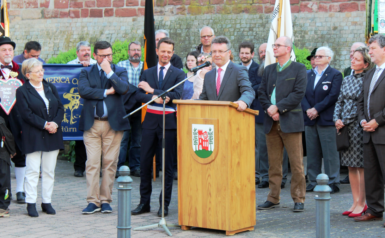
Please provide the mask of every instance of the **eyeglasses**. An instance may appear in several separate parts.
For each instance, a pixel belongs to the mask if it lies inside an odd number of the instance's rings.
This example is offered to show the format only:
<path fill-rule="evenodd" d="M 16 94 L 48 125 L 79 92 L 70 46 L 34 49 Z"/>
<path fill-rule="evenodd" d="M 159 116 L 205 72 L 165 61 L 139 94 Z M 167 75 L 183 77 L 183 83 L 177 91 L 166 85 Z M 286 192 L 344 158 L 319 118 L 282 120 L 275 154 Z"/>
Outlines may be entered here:
<path fill-rule="evenodd" d="M 272 47 L 275 48 L 283 47 L 287 47 L 289 46 L 277 44 L 273 44 Z"/>
<path fill-rule="evenodd" d="M 214 35 L 204 35 L 206 36 L 201 36 L 201 38 L 210 38 Z"/>
<path fill-rule="evenodd" d="M 228 51 L 229 51 L 229 49 L 225 51 L 212 51 L 212 55 L 217 54 L 223 54 Z"/>
<path fill-rule="evenodd" d="M 259 51 L 259 55 L 260 54 L 266 53 L 266 50 L 262 51 Z"/>
<path fill-rule="evenodd" d="M 329 56 L 315 55 L 314 58 L 316 59 L 319 58 L 317 59 L 322 59 L 324 57 L 329 57 Z"/>
<path fill-rule="evenodd" d="M 137 52 L 141 52 L 141 49 L 130 49 L 129 51 Z"/>
<path fill-rule="evenodd" d="M 113 55 L 114 54 L 110 54 L 106 55 L 96 55 L 102 58 L 107 58 L 105 57 L 110 58 L 113 56 Z"/>
<path fill-rule="evenodd" d="M 36 73 L 34 74 L 43 73 L 46 71 L 43 69 L 33 72 L 32 70 L 30 73 Z"/>

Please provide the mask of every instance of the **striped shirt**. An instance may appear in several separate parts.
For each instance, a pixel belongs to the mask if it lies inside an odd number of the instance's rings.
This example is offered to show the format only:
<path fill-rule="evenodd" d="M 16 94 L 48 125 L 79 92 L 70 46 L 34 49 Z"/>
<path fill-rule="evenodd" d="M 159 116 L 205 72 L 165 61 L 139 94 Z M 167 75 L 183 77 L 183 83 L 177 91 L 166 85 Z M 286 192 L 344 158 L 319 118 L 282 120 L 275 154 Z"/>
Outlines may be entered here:
<path fill-rule="evenodd" d="M 143 67 L 143 63 L 142 61 L 140 62 L 138 67 L 133 67 L 133 66 L 129 60 L 125 60 L 118 63 L 117 66 L 122 67 L 126 69 L 128 74 L 128 82 L 136 87 L 138 87 L 140 76 Z"/>

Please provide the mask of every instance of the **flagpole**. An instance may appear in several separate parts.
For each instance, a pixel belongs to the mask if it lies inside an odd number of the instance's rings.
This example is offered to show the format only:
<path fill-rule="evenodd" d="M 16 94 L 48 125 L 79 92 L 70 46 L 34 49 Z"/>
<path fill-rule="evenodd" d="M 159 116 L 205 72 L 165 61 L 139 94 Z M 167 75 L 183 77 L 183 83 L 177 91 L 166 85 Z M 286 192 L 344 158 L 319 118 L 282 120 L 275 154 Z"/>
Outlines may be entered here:
<path fill-rule="evenodd" d="M 283 4 L 283 0 L 279 0 L 279 10 L 277 22 L 277 40 L 280 36 L 281 32 L 280 33 L 281 29 L 281 20 L 282 10 Z"/>

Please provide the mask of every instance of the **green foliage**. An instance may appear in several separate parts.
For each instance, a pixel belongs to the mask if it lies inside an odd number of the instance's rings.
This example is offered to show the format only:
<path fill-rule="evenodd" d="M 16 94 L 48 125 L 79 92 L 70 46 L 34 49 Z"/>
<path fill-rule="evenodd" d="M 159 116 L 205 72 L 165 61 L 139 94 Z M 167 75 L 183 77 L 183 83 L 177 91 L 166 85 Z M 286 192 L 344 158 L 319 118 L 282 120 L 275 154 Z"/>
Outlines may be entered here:
<path fill-rule="evenodd" d="M 77 142 L 73 141 L 70 141 L 69 148 L 69 149 L 68 153 L 64 155 L 65 158 L 71 162 L 74 163 L 76 158 L 75 147 L 75 143 Z"/>
<path fill-rule="evenodd" d="M 311 69 L 312 68 L 310 63 L 311 62 L 306 59 L 310 54 L 310 51 L 307 49 L 306 48 L 300 49 L 294 46 L 294 50 L 296 58 L 296 62 L 297 62 L 301 63 L 305 65 L 307 69 Z"/>
<path fill-rule="evenodd" d="M 129 58 L 128 55 L 128 46 L 130 42 L 131 41 L 124 41 L 124 42 L 117 40 L 119 41 L 115 41 L 112 45 L 113 55 L 113 63 L 116 64 L 121 61 L 127 60 Z M 52 64 L 65 64 L 68 62 L 77 58 L 76 52 L 76 48 L 73 48 L 69 50 L 64 52 L 59 52 L 58 56 L 50 58 L 47 62 L 47 63 Z M 142 55 L 141 59 L 143 62 L 144 58 L 144 49 L 142 46 Z M 93 55 L 93 47 L 91 47 L 91 57 L 94 58 Z"/>

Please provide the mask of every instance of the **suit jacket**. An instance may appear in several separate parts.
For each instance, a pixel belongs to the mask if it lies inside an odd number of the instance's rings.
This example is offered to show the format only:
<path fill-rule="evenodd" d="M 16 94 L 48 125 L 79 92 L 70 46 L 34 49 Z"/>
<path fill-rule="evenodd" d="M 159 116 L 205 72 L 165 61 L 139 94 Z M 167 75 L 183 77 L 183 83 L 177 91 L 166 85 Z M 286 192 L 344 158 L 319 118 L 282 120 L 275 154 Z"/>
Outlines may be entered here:
<path fill-rule="evenodd" d="M 276 89 L 276 106 L 278 107 L 280 127 L 283 133 L 291 133 L 304 131 L 304 123 L 301 105 L 301 101 L 304 96 L 307 82 L 306 75 L 306 68 L 302 63 L 292 62 L 289 66 L 279 73 L 277 70 L 277 63 L 271 64 L 265 68 L 261 84 L 258 89 L 259 99 L 263 108 L 265 111 L 264 130 L 265 134 L 269 133 L 274 122 L 272 118 L 266 113 L 267 109 L 272 105 L 271 100 L 271 96 L 275 87 Z"/>
<path fill-rule="evenodd" d="M 258 76 L 259 65 L 253 61 L 252 65 L 250 67 L 248 72 L 249 74 L 249 79 L 255 92 L 255 98 L 250 107 L 252 109 L 260 111 L 258 116 L 255 116 L 255 119 L 256 123 L 261 124 L 265 123 L 264 122 L 264 116 L 265 114 L 261 104 L 258 98 L 258 90 L 262 80 L 262 77 Z"/>
<path fill-rule="evenodd" d="M 128 130 L 130 127 L 128 119 L 122 119 L 126 115 L 121 95 L 125 94 L 129 89 L 126 69 L 112 64 L 111 67 L 114 72 L 112 76 L 102 85 L 97 64 L 96 64 L 81 70 L 78 87 L 80 96 L 84 99 L 84 103 L 79 124 L 79 130 L 86 131 L 92 127 L 95 119 L 94 118 L 95 108 L 98 101 L 104 101 L 106 104 L 108 112 L 108 121 L 112 129 L 118 131 Z M 104 91 L 112 87 L 115 89 L 115 94 L 109 95 L 104 99 Z"/>
<path fill-rule="evenodd" d="M 250 107 L 255 97 L 255 93 L 249 80 L 247 71 L 246 67 L 235 64 L 230 61 L 226 69 L 225 74 L 223 78 L 218 96 L 216 92 L 216 75 L 217 69 L 215 68 L 210 71 L 205 75 L 203 87 L 202 92 L 199 99 L 202 100 L 230 101 L 236 101 L 241 100 L 246 103 L 248 107 Z"/>
<path fill-rule="evenodd" d="M 385 106 L 385 99 L 384 95 L 385 89 L 385 69 L 379 77 L 374 87 L 370 97 L 370 118 L 369 118 L 367 105 L 371 80 L 375 72 L 376 68 L 373 68 L 366 73 L 363 80 L 363 91 L 360 96 L 358 100 L 358 108 L 357 106 L 358 114 L 358 121 L 366 120 L 368 123 L 371 119 L 375 119 L 379 125 L 377 129 L 373 132 L 363 132 L 363 143 L 369 143 L 371 138 L 374 144 L 385 144 Z"/>
<path fill-rule="evenodd" d="M 21 133 L 22 129 L 21 124 L 22 126 L 22 120 L 17 107 L 16 104 L 11 111 L 9 115 L 7 115 L 0 107 L 0 116 L 4 118 L 5 121 L 7 126 L 11 131 L 14 137 L 15 143 L 17 146 L 18 150 L 22 151 L 22 142 Z M 11 71 L 19 73 L 17 77 L 24 85 L 25 79 L 21 72 L 21 68 L 16 62 L 12 61 L 13 69 L 12 67 Z M 0 71 L 0 77 L 4 79 L 6 79 L 5 78 L 1 70 Z"/>
<path fill-rule="evenodd" d="M 342 74 L 337 70 L 329 66 L 324 73 L 317 83 L 316 87 L 314 89 L 314 84 L 316 75 L 313 70 L 307 73 L 307 79 L 308 81 L 305 96 L 302 101 L 302 106 L 305 124 L 307 126 L 312 126 L 316 124 L 323 126 L 334 126 L 333 117 L 335 107 L 335 103 L 337 102 L 342 82 Z M 317 111 L 319 116 L 315 120 L 310 120 L 306 113 L 306 109 L 307 110 L 314 107 Z"/>
<path fill-rule="evenodd" d="M 61 125 L 64 115 L 64 108 L 56 88 L 54 85 L 43 80 L 44 91 L 45 95 L 49 102 L 48 114 L 46 105 L 44 101 L 36 90 L 28 81 L 22 86 L 17 89 L 17 102 L 16 104 L 19 110 L 22 120 L 23 120 L 22 129 L 23 154 L 32 153 L 38 151 L 52 151 L 60 149 L 64 149 Z M 44 129 L 45 123 L 53 121 L 58 125 L 57 133 L 52 134 Z"/>
<path fill-rule="evenodd" d="M 140 80 L 148 83 L 154 90 L 154 94 L 147 94 L 143 89 L 138 89 L 136 93 L 136 100 L 140 102 L 145 103 L 151 100 L 154 95 L 159 95 L 165 91 L 183 80 L 185 75 L 183 71 L 171 65 L 163 79 L 162 87 L 159 86 L 159 83 L 157 71 L 157 65 L 144 71 L 142 75 Z M 154 102 L 149 104 L 145 118 L 142 124 L 142 128 L 147 129 L 154 129 L 158 127 L 163 128 L 163 104 L 158 104 Z M 176 129 L 176 105 L 171 102 L 175 99 L 180 99 L 182 94 L 183 88 L 183 83 L 166 94 L 171 100 L 166 104 L 166 108 L 165 125 L 166 129 Z"/>

